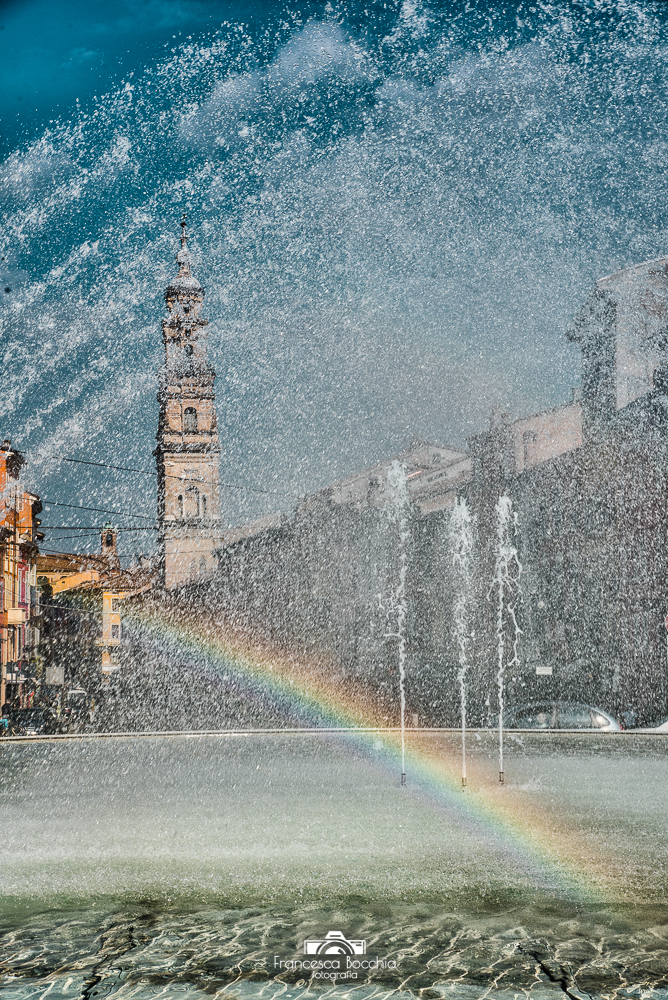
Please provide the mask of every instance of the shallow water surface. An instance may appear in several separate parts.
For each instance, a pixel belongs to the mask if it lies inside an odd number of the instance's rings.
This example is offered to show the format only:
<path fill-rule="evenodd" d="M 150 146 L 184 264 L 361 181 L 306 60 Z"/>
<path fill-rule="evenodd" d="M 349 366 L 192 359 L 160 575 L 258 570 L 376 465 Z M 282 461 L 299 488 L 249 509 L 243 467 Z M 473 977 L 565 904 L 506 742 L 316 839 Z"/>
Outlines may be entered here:
<path fill-rule="evenodd" d="M 668 996 L 668 912 L 664 888 L 668 874 L 665 830 L 668 742 L 648 735 L 520 734 L 508 737 L 505 787 L 497 785 L 494 733 L 472 734 L 468 789 L 458 790 L 457 734 L 412 733 L 407 788 L 400 787 L 396 753 L 381 738 L 303 734 L 136 738 L 3 744 L 0 795 L 2 814 L 2 987 L 4 996 L 122 997 L 231 995 L 296 997 L 305 991 L 376 997 L 398 989 L 456 997 L 509 996 Z M 330 930 L 365 943 L 365 955 L 318 957 L 324 964 L 304 969 L 304 940 L 323 940 Z"/>

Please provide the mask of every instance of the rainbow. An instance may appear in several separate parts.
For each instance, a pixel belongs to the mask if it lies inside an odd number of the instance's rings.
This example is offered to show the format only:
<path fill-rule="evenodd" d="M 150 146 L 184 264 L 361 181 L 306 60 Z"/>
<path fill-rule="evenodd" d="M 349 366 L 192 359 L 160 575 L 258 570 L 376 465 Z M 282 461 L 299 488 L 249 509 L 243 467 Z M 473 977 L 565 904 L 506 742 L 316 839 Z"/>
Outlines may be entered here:
<path fill-rule="evenodd" d="M 378 716 L 378 709 L 365 703 L 359 692 L 340 682 L 340 673 L 330 658 L 306 658 L 293 650 L 281 649 L 246 632 L 219 624 L 210 614 L 185 610 L 153 599 L 141 599 L 128 614 L 146 642 L 168 645 L 185 657 L 203 658 L 222 671 L 235 670 L 260 696 L 268 694 L 302 720 L 301 729 L 335 732 L 339 738 L 380 759 L 390 781 L 398 780 L 400 768 L 401 732 Z M 408 730 L 407 765 L 411 793 L 421 795 L 445 808 L 450 815 L 504 852 L 524 873 L 532 876 L 537 889 L 577 904 L 596 905 L 610 902 L 613 887 L 603 885 L 608 860 L 593 855 L 577 830 L 555 829 L 527 795 L 513 786 L 497 786 L 474 760 L 469 760 L 469 785 L 461 790 L 461 759 L 453 752 L 435 755 L 431 730 Z"/>

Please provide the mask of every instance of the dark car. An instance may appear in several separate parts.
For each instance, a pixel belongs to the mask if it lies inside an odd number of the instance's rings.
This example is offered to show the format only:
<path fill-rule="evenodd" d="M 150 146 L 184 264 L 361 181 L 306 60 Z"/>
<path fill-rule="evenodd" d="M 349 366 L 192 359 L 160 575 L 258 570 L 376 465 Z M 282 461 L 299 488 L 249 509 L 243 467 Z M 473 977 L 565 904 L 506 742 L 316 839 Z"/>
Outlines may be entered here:
<path fill-rule="evenodd" d="M 563 729 L 572 729 L 609 731 L 622 731 L 622 726 L 614 717 L 604 710 L 581 703 L 561 701 L 542 701 L 508 708 L 504 713 L 503 719 L 504 727 L 511 729 L 540 729 L 544 730 Z"/>

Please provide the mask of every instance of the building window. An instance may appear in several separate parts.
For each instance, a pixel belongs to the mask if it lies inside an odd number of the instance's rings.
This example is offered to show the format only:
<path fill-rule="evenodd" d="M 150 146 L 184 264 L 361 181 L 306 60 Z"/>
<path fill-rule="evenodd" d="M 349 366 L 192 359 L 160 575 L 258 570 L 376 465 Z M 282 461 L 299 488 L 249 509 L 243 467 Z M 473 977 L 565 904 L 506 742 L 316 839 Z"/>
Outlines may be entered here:
<path fill-rule="evenodd" d="M 184 412 L 183 425 L 184 433 L 197 433 L 197 410 L 193 407 L 187 407 Z"/>
<path fill-rule="evenodd" d="M 120 624 L 111 624 L 111 635 L 112 639 L 120 639 Z"/>
<path fill-rule="evenodd" d="M 200 499 L 201 507 L 201 516 L 206 518 L 207 501 L 205 496 L 201 495 Z"/>
<path fill-rule="evenodd" d="M 105 540 L 105 543 L 107 547 L 113 547 L 113 536 L 111 533 L 107 533 Z"/>
<path fill-rule="evenodd" d="M 199 491 L 196 487 L 192 486 L 186 490 L 185 501 L 185 516 L 187 519 L 200 518 L 200 496 Z"/>
<path fill-rule="evenodd" d="M 183 495 L 178 495 L 178 510 L 179 518 L 182 519 L 184 518 L 184 500 Z"/>
<path fill-rule="evenodd" d="M 191 344 L 186 344 L 185 347 L 185 355 L 188 357 L 192 357 L 193 353 L 193 345 Z"/>
<path fill-rule="evenodd" d="M 538 440 L 538 433 L 535 431 L 526 431 L 523 435 L 523 455 L 525 467 L 532 463 L 536 456 L 536 451 L 535 447 Z"/>

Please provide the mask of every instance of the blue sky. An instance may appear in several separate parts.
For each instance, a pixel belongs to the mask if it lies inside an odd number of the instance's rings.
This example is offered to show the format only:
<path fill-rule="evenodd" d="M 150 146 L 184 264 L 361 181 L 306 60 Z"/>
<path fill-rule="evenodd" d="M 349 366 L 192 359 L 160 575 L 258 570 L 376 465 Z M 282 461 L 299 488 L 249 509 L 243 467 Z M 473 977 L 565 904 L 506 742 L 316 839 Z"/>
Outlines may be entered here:
<path fill-rule="evenodd" d="M 420 0 L 279 7 L 181 0 L 173 3 L 4 3 L 1 21 L 4 161 L 0 165 L 3 258 L 0 320 L 6 391 L 0 401 L 1 430 L 28 454 L 33 487 L 47 497 L 120 510 L 145 510 L 155 502 L 151 478 L 63 467 L 60 454 L 151 469 L 157 413 L 155 371 L 160 363 L 162 291 L 173 274 L 179 216 L 186 210 L 192 223 L 194 268 L 207 290 L 211 358 L 216 368 L 223 480 L 300 495 L 403 448 L 413 435 L 457 445 L 485 425 L 492 405 L 520 414 L 561 403 L 579 379 L 579 355 L 563 334 L 594 280 L 617 268 L 668 253 L 668 185 L 665 174 L 668 115 L 668 14 L 665 4 L 594 0 L 540 4 L 429 4 Z M 292 502 L 231 490 L 224 497 L 225 519 L 232 524 Z"/>
<path fill-rule="evenodd" d="M 200 37 L 226 20 L 243 21 L 251 26 L 263 23 L 269 5 L 222 0 L 212 3 L 207 0 L 104 0 L 5 0 L 0 9 L 0 27 L 3 57 L 0 67 L 0 98 L 3 151 L 8 151 L 27 137 L 35 136 L 50 120 L 61 116 L 70 117 L 78 100 L 85 106 L 93 95 L 107 92 L 125 75 L 157 58 L 186 35 Z"/>

